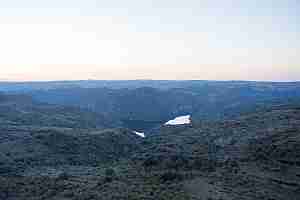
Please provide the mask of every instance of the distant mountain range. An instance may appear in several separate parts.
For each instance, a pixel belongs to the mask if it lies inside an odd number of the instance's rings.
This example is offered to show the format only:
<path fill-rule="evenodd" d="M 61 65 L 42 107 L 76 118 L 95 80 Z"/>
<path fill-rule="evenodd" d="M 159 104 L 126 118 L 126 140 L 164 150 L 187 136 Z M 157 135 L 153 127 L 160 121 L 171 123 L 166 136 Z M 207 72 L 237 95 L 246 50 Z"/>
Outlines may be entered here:
<path fill-rule="evenodd" d="M 67 106 L 75 106 L 90 110 L 101 114 L 115 122 L 121 123 L 125 126 L 132 128 L 148 129 L 178 116 L 183 115 L 192 115 L 192 119 L 203 120 L 212 120 L 228 118 L 252 111 L 254 109 L 266 107 L 273 104 L 282 104 L 300 100 L 300 83 L 267 83 L 245 82 L 216 82 L 194 81 L 175 82 L 162 82 L 166 84 L 156 87 L 138 87 L 143 83 L 151 83 L 153 82 L 132 82 L 124 82 L 132 86 L 128 88 L 115 89 L 114 86 L 103 88 L 61 88 L 45 90 L 32 91 L 28 93 L 37 101 Z M 152 85 L 158 84 L 155 81 Z"/>
<path fill-rule="evenodd" d="M 49 81 L 37 82 L 39 81 L 31 82 L 10 82 L 0 81 L 0 91 L 13 92 L 20 92 L 36 90 L 43 90 L 63 88 L 100 88 L 123 89 L 121 88 L 133 89 L 143 87 L 151 87 L 159 89 L 187 88 L 190 87 L 199 87 L 209 85 L 224 85 L 222 84 L 231 85 L 243 85 L 272 87 L 273 86 L 280 87 L 295 86 L 299 87 L 300 82 L 266 82 L 244 81 L 219 81 L 197 80 L 79 80 L 75 81 Z"/>
<path fill-rule="evenodd" d="M 63 106 L 73 107 L 78 107 L 82 110 L 88 111 L 96 113 L 106 120 L 111 122 L 112 126 L 122 126 L 143 131 L 149 130 L 173 118 L 183 115 L 192 115 L 192 119 L 203 120 L 211 120 L 231 118 L 240 114 L 250 112 L 254 109 L 267 107 L 274 104 L 283 104 L 293 102 L 297 102 L 300 98 L 300 83 L 296 82 L 290 83 L 254 82 L 228 81 L 230 82 L 212 81 L 153 81 L 149 80 L 129 81 L 94 81 L 89 81 L 34 82 L 24 83 L 0 83 L 0 91 L 12 93 L 22 93 L 31 96 L 35 101 Z"/>

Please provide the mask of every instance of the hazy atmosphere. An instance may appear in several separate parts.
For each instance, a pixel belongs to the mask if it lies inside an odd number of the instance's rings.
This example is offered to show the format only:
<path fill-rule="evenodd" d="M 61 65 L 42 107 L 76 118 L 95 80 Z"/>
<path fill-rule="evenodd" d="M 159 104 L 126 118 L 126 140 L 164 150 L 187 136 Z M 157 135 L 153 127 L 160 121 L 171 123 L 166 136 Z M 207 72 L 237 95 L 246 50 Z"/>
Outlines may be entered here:
<path fill-rule="evenodd" d="M 0 200 L 300 200 L 300 5 L 300 0 L 47 0 L 0 0 Z"/>
<path fill-rule="evenodd" d="M 33 80 L 116 79 L 194 79 L 217 80 L 240 80 L 293 81 L 300 80 L 300 32 L 299 0 L 278 1 L 265 0 L 243 1 L 173 0 L 130 0 L 126 1 L 118 0 L 55 0 L 49 1 L 25 0 L 12 0 L 8 1 L 0 0 L 0 80 L 10 81 Z"/>

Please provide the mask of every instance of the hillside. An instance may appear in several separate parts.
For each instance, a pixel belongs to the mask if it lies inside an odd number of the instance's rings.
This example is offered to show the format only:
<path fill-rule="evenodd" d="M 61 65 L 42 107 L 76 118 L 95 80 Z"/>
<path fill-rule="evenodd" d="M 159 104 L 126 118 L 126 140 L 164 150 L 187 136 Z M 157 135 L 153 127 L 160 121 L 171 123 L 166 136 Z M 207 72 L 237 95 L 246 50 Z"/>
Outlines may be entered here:
<path fill-rule="evenodd" d="M 71 106 L 67 106 L 55 105 L 46 103 L 42 103 L 35 101 L 32 97 L 28 95 L 24 95 L 14 94 L 15 95 L 1 94 L 0 92 L 0 126 L 8 125 L 12 125 L 19 126 L 17 125 L 42 126 L 67 127 L 68 128 L 104 128 L 111 127 L 117 124 L 113 122 L 109 119 L 98 113 L 92 112 L 86 109 L 82 109 L 77 107 Z"/>
<path fill-rule="evenodd" d="M 300 136 L 300 107 L 296 104 L 286 104 L 271 107 L 226 120 L 212 121 L 193 120 L 192 125 L 166 126 L 161 126 L 156 134 L 151 134 L 144 138 L 139 137 L 127 129 L 93 130 L 77 130 L 64 128 L 8 127 L 1 129 L 0 157 L 1 161 L 1 176 L 0 197 L 5 199 L 200 199 L 288 199 L 295 200 L 300 198 L 300 159 Z"/>
<path fill-rule="evenodd" d="M 300 87 L 299 83 L 272 83 L 250 82 L 234 82 L 192 81 L 185 81 L 181 85 L 176 82 L 170 82 L 168 88 L 156 87 L 121 88 L 116 89 L 111 86 L 100 88 L 61 88 L 30 92 L 34 99 L 43 102 L 67 106 L 78 106 L 100 114 L 115 122 L 122 123 L 123 126 L 134 129 L 139 129 L 147 131 L 177 116 L 191 114 L 195 120 L 216 120 L 227 119 L 251 112 L 257 109 L 261 109 L 278 104 L 289 103 L 292 101 L 296 102 L 300 100 Z M 135 82 L 138 86 L 139 82 Z"/>

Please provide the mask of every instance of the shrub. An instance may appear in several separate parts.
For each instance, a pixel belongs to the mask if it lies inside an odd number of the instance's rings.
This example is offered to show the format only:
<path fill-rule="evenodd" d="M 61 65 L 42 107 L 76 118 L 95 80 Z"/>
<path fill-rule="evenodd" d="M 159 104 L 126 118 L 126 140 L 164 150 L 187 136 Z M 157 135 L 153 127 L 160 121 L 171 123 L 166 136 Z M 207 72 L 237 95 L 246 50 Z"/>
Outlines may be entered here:
<path fill-rule="evenodd" d="M 183 179 L 183 175 L 177 172 L 172 171 L 168 171 L 164 173 L 160 176 L 160 180 L 163 182 L 172 181 L 182 181 Z"/>
<path fill-rule="evenodd" d="M 105 182 L 112 182 L 116 177 L 116 173 L 114 169 L 112 168 L 107 168 L 105 171 Z"/>

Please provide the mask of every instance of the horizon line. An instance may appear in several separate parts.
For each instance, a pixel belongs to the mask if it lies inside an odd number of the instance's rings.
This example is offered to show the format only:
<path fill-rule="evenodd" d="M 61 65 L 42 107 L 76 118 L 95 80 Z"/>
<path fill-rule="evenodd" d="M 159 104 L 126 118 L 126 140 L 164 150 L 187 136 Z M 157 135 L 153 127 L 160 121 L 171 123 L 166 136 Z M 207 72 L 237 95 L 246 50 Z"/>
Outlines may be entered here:
<path fill-rule="evenodd" d="M 0 78 L 0 83 L 45 83 L 64 82 L 71 82 L 98 81 L 112 81 L 110 82 L 117 81 L 179 81 L 177 82 L 184 81 L 194 81 L 213 82 L 251 82 L 270 83 L 296 83 L 300 82 L 300 80 L 252 80 L 232 79 L 225 80 L 209 79 L 60 79 L 54 80 L 56 79 L 48 80 L 1 80 Z"/>

